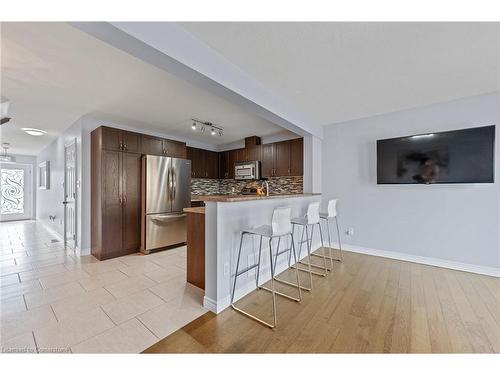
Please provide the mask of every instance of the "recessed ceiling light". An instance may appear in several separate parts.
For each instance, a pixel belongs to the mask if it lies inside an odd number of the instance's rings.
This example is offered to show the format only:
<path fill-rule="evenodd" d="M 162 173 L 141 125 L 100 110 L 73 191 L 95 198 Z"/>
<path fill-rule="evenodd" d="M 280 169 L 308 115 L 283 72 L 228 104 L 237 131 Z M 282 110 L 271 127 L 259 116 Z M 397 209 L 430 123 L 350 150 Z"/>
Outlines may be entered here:
<path fill-rule="evenodd" d="M 41 136 L 47 133 L 46 132 L 46 131 L 34 128 L 21 128 L 21 130 L 22 130 L 28 134 L 34 136 Z"/>

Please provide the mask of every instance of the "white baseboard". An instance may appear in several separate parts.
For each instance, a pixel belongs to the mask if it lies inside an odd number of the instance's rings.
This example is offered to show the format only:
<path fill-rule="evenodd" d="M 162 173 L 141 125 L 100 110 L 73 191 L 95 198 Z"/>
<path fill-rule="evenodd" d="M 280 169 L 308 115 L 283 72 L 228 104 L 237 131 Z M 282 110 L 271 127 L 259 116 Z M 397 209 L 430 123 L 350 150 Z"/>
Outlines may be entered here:
<path fill-rule="evenodd" d="M 75 247 L 75 254 L 79 256 L 83 256 L 90 255 L 91 253 L 91 248 L 87 248 L 81 249 L 82 248 L 78 247 L 79 246 Z"/>
<path fill-rule="evenodd" d="M 221 311 L 217 311 L 217 302 L 212 299 L 206 296 L 204 296 L 203 302 L 203 306 L 207 309 L 215 313 L 216 314 L 217 314 Z"/>
<path fill-rule="evenodd" d="M 498 268 L 463 263 L 436 258 L 419 256 L 403 253 L 375 249 L 357 246 L 343 243 L 342 246 L 343 250 L 351 252 L 387 258 L 410 262 L 445 268 L 468 272 L 490 276 L 496 277 L 500 277 L 500 269 Z M 332 243 L 332 246 L 338 248 L 338 243 Z"/>
<path fill-rule="evenodd" d="M 37 219 L 37 222 L 42 224 L 47 231 L 52 235 L 56 237 L 63 245 L 64 243 L 64 239 L 63 235 L 58 232 L 50 226 L 45 222 L 43 220 Z"/>

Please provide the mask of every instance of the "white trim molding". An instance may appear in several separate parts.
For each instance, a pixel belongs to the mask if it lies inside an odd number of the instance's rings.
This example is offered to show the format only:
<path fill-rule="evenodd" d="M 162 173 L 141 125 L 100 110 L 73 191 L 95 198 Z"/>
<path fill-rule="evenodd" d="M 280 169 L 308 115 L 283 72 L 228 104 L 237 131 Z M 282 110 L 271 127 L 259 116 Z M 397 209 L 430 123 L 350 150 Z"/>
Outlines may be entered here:
<path fill-rule="evenodd" d="M 452 261 L 436 258 L 419 256 L 403 253 L 375 249 L 342 243 L 342 250 L 345 251 L 381 257 L 416 263 L 462 271 L 479 274 L 496 277 L 500 277 L 500 268 L 489 267 Z M 336 248 L 338 248 L 338 243 L 331 243 Z"/>

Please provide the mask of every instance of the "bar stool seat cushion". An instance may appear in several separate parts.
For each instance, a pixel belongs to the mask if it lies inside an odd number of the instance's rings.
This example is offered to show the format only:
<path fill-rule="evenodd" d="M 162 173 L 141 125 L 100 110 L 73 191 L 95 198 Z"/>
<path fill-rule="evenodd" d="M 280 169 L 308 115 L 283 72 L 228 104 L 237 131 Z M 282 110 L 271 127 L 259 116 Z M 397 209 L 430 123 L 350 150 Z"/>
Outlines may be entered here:
<path fill-rule="evenodd" d="M 273 236 L 272 226 L 268 225 L 263 225 L 258 227 L 250 229 L 246 229 L 242 232 L 246 233 L 258 235 L 270 238 Z"/>

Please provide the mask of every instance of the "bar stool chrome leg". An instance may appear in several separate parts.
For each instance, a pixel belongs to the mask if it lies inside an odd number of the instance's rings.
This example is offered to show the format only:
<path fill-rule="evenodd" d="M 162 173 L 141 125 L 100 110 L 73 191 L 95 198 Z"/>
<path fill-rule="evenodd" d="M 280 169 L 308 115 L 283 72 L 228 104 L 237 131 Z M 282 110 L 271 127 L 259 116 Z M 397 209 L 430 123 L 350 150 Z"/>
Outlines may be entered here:
<path fill-rule="evenodd" d="M 315 224 L 311 224 L 311 238 L 308 237 L 308 232 L 306 224 L 306 230 L 308 249 L 308 262 L 303 261 L 299 261 L 300 264 L 307 265 L 308 267 L 312 267 L 322 269 L 324 272 L 311 271 L 311 273 L 323 277 L 327 276 L 327 271 L 329 270 L 326 264 L 326 257 L 318 254 L 311 253 L 314 228 Z M 311 256 L 316 256 L 324 258 L 324 267 L 311 263 Z M 320 223 L 316 223 L 319 225 L 319 230 L 321 241 L 322 247 L 324 247 L 323 238 Z"/>
<path fill-rule="evenodd" d="M 335 216 L 336 224 L 337 233 L 338 237 L 339 244 L 340 260 L 342 263 L 343 259 L 343 254 L 341 242 L 341 238 L 340 233 L 338 221 L 338 216 Z"/>
<path fill-rule="evenodd" d="M 291 261 L 292 253 L 294 258 L 295 264 L 298 262 L 298 259 L 296 250 L 295 245 L 294 237 L 293 233 L 294 231 L 292 228 L 292 233 L 290 234 L 291 238 L 291 251 L 289 253 L 288 263 L 289 269 L 295 269 L 296 277 L 296 283 L 290 282 L 291 281 L 280 279 L 282 278 L 275 277 L 275 281 L 291 286 L 296 287 L 298 288 L 299 300 L 300 302 L 301 298 L 301 290 L 311 291 L 311 288 L 304 287 L 300 283 L 299 269 L 296 267 L 291 266 Z"/>
<path fill-rule="evenodd" d="M 333 268 L 333 262 L 336 261 L 342 262 L 343 260 L 343 255 L 341 242 L 340 233 L 338 222 L 338 218 L 336 215 L 335 217 L 337 234 L 339 242 L 339 244 L 340 258 L 334 258 L 333 255 L 333 249 L 331 244 L 330 229 L 330 218 L 323 218 L 326 224 L 328 237 L 329 251 L 329 255 L 327 258 L 331 259 L 330 260 L 332 270 Z M 319 257 L 323 256 L 319 254 L 313 254 L 313 256 Z"/>
<path fill-rule="evenodd" d="M 296 269 L 296 278 L 297 282 L 296 284 L 277 278 L 279 277 L 274 276 L 274 280 L 288 285 L 296 287 L 298 290 L 298 298 L 285 293 L 281 292 L 275 290 L 274 293 L 281 296 L 292 300 L 297 302 L 301 302 L 301 287 L 298 272 Z M 281 237 L 278 237 L 278 242 L 276 251 L 274 259 L 274 269 L 273 274 L 276 275 L 276 268 L 278 255 L 284 254 L 291 251 L 294 253 L 294 258 L 296 259 L 295 249 L 294 248 L 285 249 L 284 251 L 280 252 Z M 264 290 L 271 291 L 270 289 L 264 286 L 258 286 L 259 288 Z M 293 245 L 293 234 L 292 237 L 292 247 Z M 270 245 L 272 243 L 270 239 Z"/>
<path fill-rule="evenodd" d="M 276 308 L 276 304 L 274 290 L 274 284 L 272 281 L 273 301 L 273 325 L 241 309 L 234 304 L 234 296 L 236 288 L 236 283 L 237 279 L 241 274 L 245 273 L 254 268 L 258 267 L 258 263 L 248 267 L 240 271 L 239 266 L 244 235 L 247 233 L 242 232 L 240 240 L 240 244 L 237 259 L 235 277 L 233 285 L 233 289 L 231 295 L 231 307 L 236 311 L 266 326 L 270 328 L 275 328 L 277 319 Z M 272 262 L 272 254 L 270 248 L 271 260 L 271 279 L 274 278 Z M 261 239 L 259 249 L 259 255 L 261 252 L 262 240 Z"/>

